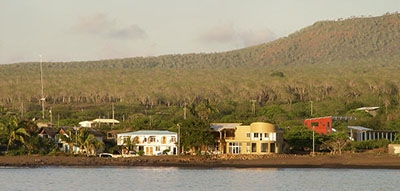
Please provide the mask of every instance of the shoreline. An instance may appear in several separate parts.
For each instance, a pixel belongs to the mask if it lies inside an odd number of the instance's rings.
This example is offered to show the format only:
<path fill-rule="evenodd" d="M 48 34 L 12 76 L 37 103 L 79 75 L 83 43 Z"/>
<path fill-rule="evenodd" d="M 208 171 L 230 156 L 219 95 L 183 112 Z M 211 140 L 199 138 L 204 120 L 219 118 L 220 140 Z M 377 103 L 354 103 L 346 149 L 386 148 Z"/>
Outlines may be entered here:
<path fill-rule="evenodd" d="M 315 168 L 348 169 L 400 169 L 400 157 L 397 155 L 390 155 L 386 153 L 360 153 L 350 154 L 346 153 L 341 155 L 318 155 L 314 156 L 308 155 L 291 155 L 287 154 L 277 155 L 256 156 L 248 155 L 232 155 L 204 156 L 143 156 L 127 158 L 106 158 L 79 156 L 0 156 L 0 167 L 26 167 L 30 168 L 45 167 L 87 167 L 91 168 L 102 167 L 165 167 L 192 168 Z"/>

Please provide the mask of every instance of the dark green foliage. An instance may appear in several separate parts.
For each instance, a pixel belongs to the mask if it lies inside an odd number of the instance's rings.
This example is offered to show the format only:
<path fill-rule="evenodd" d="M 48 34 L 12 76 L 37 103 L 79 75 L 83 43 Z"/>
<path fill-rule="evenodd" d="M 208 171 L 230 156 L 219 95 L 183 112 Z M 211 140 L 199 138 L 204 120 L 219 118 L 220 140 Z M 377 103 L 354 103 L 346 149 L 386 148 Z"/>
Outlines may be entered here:
<path fill-rule="evenodd" d="M 289 144 L 290 148 L 289 147 L 290 152 L 302 152 L 306 151 L 311 152 L 312 150 L 313 144 L 312 146 L 313 140 L 313 135 L 312 131 L 303 126 L 295 126 L 288 128 L 284 129 L 284 140 Z M 315 133 L 314 136 L 316 148 L 318 148 L 322 141 L 323 137 L 317 133 Z"/>
<path fill-rule="evenodd" d="M 273 77 L 285 77 L 284 73 L 282 72 L 281 72 L 275 71 L 277 72 L 272 72 L 270 75 Z"/>
<path fill-rule="evenodd" d="M 385 139 L 381 139 L 377 140 L 371 140 L 356 142 L 352 142 L 351 147 L 354 150 L 359 151 L 363 151 L 378 148 L 387 148 L 387 147 L 390 142 L 389 140 Z"/>
<path fill-rule="evenodd" d="M 321 142 L 324 144 L 320 145 L 325 149 L 329 150 L 332 154 L 342 154 L 342 153 L 347 147 L 351 142 L 346 132 L 342 131 L 340 132 L 333 132 L 329 134 L 324 136 L 324 140 Z"/>
<path fill-rule="evenodd" d="M 180 128 L 181 141 L 181 146 L 183 149 L 183 151 L 187 151 L 191 149 L 195 150 L 199 150 L 201 146 L 205 146 L 212 145 L 214 142 L 214 137 L 210 129 L 210 128 L 209 124 L 205 123 L 202 121 L 191 118 L 191 119 L 184 120 L 182 124 L 179 124 Z"/>
<path fill-rule="evenodd" d="M 279 124 L 284 122 L 285 121 L 289 120 L 289 117 L 286 111 L 281 108 L 280 106 L 276 105 L 272 105 L 270 106 L 266 106 L 260 109 L 259 114 L 260 115 L 264 117 L 264 119 L 259 119 L 262 121 L 266 121 L 275 124 Z"/>

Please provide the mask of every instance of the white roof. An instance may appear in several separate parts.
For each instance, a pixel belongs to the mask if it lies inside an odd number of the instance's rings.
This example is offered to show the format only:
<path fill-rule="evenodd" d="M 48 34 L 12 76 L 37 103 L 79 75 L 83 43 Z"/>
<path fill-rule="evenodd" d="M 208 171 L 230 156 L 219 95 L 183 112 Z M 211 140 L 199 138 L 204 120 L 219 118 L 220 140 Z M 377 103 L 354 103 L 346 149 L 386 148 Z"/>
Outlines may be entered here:
<path fill-rule="evenodd" d="M 379 109 L 379 107 L 362 107 L 360 108 L 355 109 L 357 110 L 361 110 L 370 111 Z"/>
<path fill-rule="evenodd" d="M 133 132 L 120 133 L 116 135 L 119 136 L 138 136 L 143 135 L 141 136 L 146 135 L 177 135 L 177 133 L 175 132 L 173 132 L 165 130 L 141 130 Z"/>
<path fill-rule="evenodd" d="M 95 119 L 90 122 L 95 123 L 111 123 L 109 124 L 114 123 L 119 123 L 119 121 L 114 119 Z"/>
<path fill-rule="evenodd" d="M 352 129 L 360 131 L 369 131 L 374 129 L 372 129 L 360 126 L 348 126 L 349 129 Z"/>
<path fill-rule="evenodd" d="M 82 127 L 91 127 L 91 123 L 93 122 L 90 121 L 83 121 L 79 122 L 79 125 Z"/>

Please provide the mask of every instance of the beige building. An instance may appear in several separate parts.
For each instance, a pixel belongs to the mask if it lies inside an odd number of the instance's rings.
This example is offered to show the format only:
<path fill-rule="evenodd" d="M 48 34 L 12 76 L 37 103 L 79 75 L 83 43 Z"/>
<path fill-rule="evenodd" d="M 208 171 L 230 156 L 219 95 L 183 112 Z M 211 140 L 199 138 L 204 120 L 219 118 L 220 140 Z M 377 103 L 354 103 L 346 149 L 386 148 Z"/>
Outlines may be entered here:
<path fill-rule="evenodd" d="M 216 141 L 215 150 L 220 153 L 233 154 L 259 154 L 278 153 L 282 153 L 283 137 L 283 131 L 276 128 L 273 124 L 262 122 L 255 122 L 248 125 L 241 125 L 241 123 L 212 123 L 211 128 L 215 131 Z"/>

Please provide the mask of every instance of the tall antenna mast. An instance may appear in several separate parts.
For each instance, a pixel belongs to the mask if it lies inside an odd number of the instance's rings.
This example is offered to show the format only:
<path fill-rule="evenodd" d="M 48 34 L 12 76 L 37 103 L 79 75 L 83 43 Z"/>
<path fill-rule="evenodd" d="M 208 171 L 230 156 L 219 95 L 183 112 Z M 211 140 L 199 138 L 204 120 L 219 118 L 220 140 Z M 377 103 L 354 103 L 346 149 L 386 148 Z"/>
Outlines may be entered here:
<path fill-rule="evenodd" d="M 42 119 L 46 118 L 45 117 L 45 100 L 44 93 L 43 78 L 42 63 L 42 55 L 38 55 L 40 56 L 40 72 L 41 88 L 41 99 L 40 99 L 42 107 Z"/>

